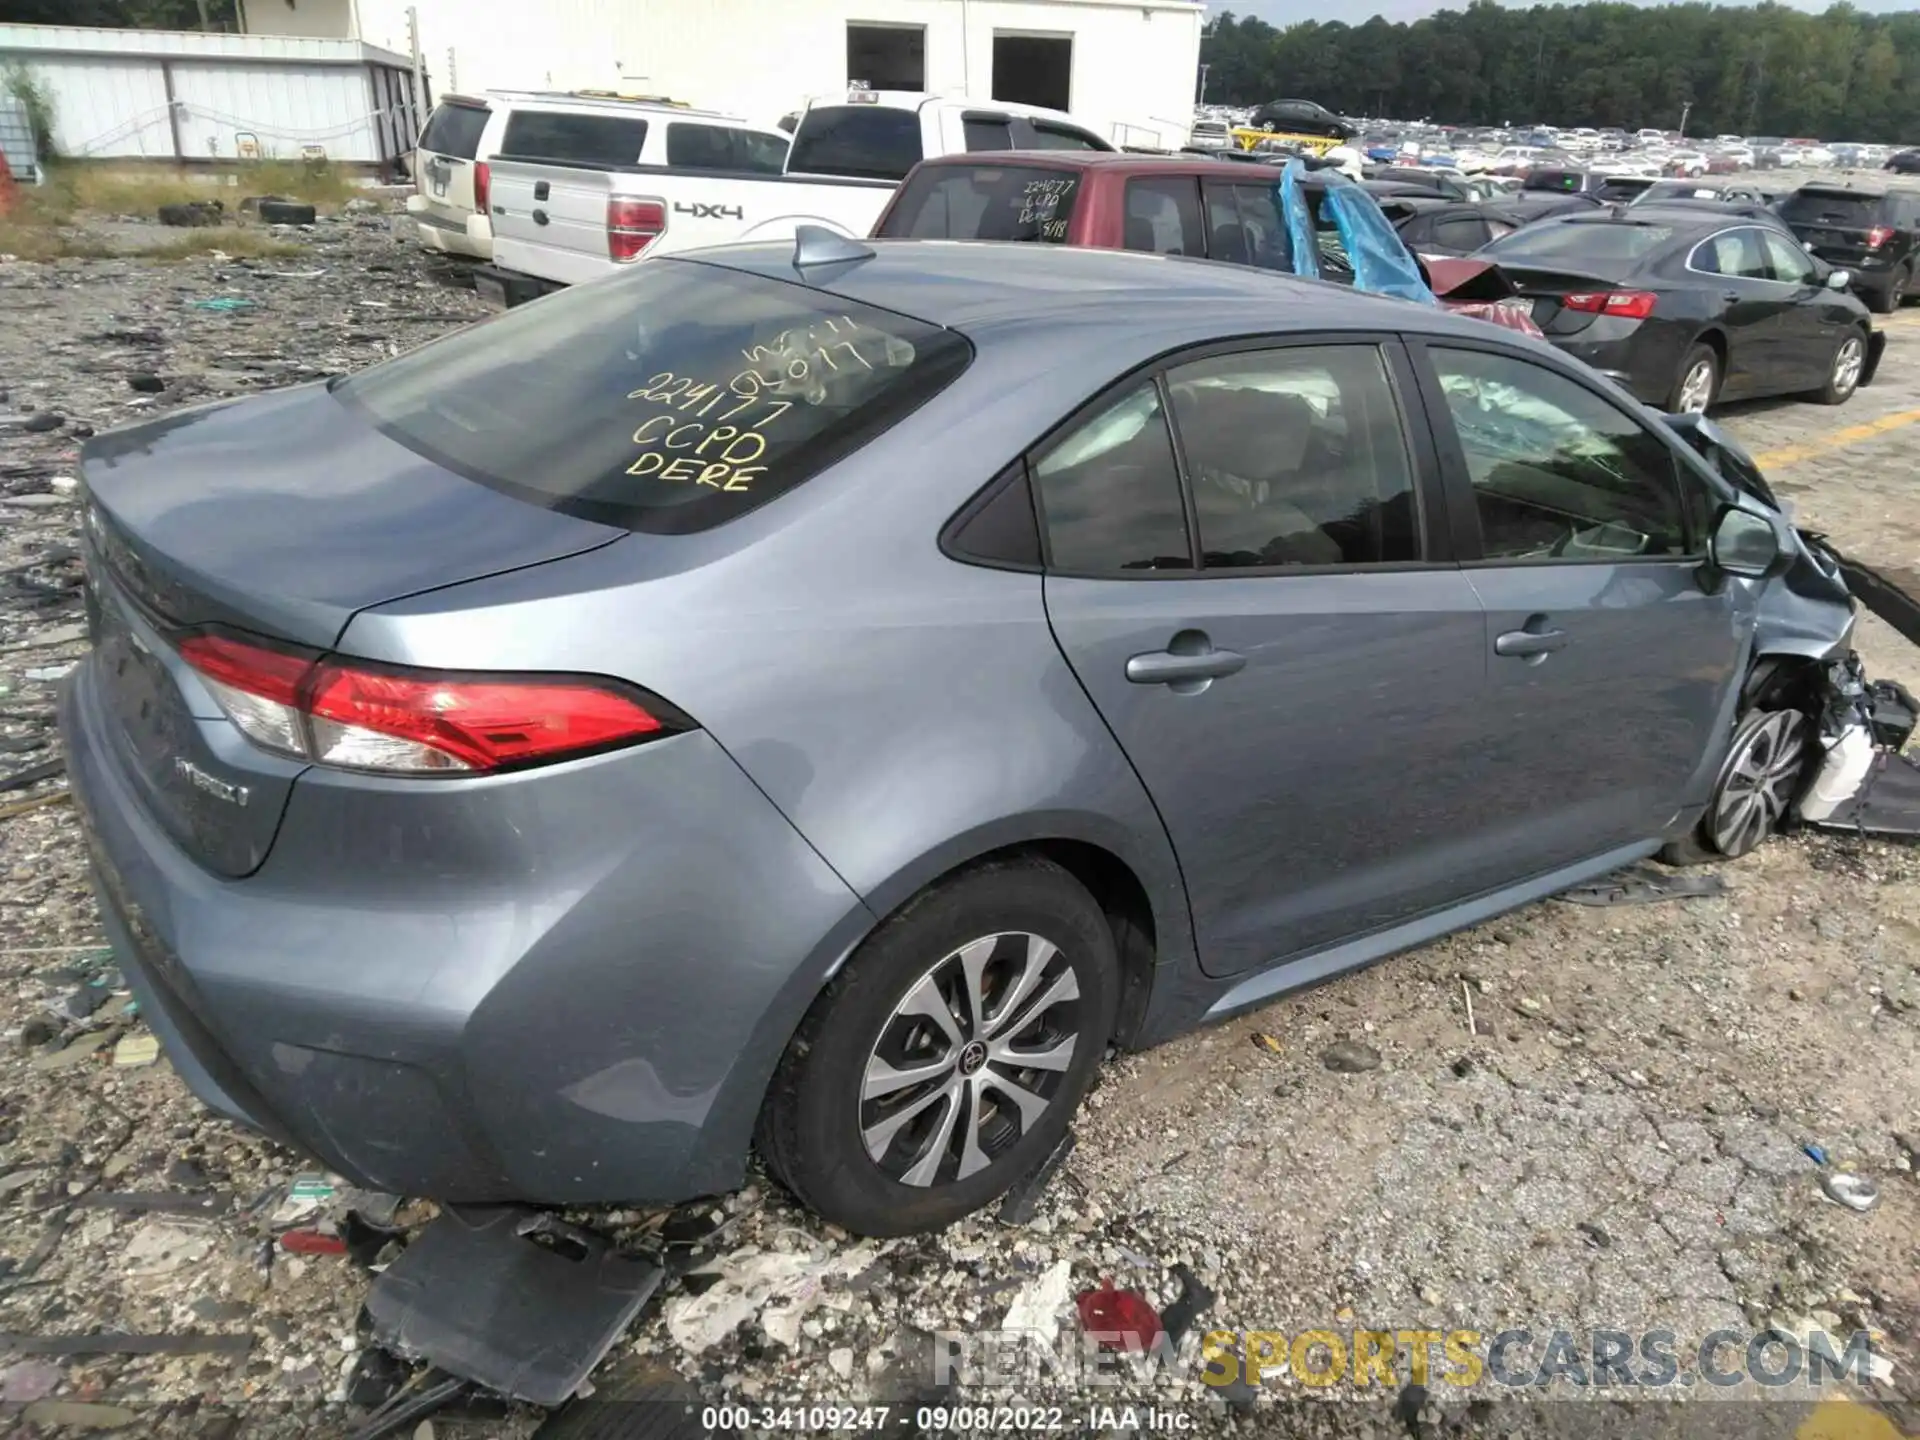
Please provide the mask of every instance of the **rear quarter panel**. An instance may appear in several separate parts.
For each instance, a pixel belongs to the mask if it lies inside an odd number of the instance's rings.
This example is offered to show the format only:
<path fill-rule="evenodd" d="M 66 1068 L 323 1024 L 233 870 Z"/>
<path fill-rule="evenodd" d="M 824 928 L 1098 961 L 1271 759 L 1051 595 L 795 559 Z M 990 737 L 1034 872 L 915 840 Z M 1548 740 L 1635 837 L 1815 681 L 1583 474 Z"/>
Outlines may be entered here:
<path fill-rule="evenodd" d="M 557 669 L 628 676 L 687 710 L 727 751 L 876 916 L 891 912 L 934 878 L 987 852 L 1024 841 L 1072 838 L 1109 849 L 1138 877 L 1153 909 L 1160 964 L 1192 964 L 1191 928 L 1173 851 L 1146 792 L 1060 655 L 1047 620 L 1040 576 L 963 564 L 941 554 L 936 538 L 947 517 L 1050 425 L 1116 373 L 1090 349 L 1070 358 L 1040 337 L 975 366 L 920 412 L 835 469 L 717 530 L 677 537 L 632 536 L 581 562 L 533 569 L 366 611 L 350 625 L 342 647 L 361 655 L 452 667 Z M 771 992 L 741 1001 L 777 1010 L 768 1071 L 805 1008 Z M 1137 326 L 1102 336 L 1099 348 L 1123 355 L 1155 342 Z M 822 956 L 801 991 L 808 1001 L 831 961 Z"/>

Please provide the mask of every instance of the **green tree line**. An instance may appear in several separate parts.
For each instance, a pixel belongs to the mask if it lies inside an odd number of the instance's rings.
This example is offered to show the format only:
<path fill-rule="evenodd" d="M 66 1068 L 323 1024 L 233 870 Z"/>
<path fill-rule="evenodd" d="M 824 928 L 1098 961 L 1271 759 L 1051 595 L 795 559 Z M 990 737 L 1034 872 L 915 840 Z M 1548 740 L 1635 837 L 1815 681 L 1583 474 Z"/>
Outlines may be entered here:
<path fill-rule="evenodd" d="M 0 22 L 75 26 L 194 30 L 203 28 L 238 31 L 238 0 L 0 0 Z"/>
<path fill-rule="evenodd" d="M 1208 102 L 1250 105 L 1281 97 L 1314 99 L 1342 113 L 1472 124 L 1532 124 L 1677 128 L 1688 104 L 1687 134 L 1741 133 L 1868 142 L 1920 143 L 1920 11 L 1873 16 L 1839 3 L 1817 16 L 1773 3 L 1738 8 L 1695 3 L 1648 7 L 1610 2 L 1509 9 L 1491 0 L 1472 0 L 1464 11 L 1446 10 L 1407 25 L 1375 17 L 1362 24 L 1306 22 L 1283 29 L 1223 12 L 1202 43 Z"/>

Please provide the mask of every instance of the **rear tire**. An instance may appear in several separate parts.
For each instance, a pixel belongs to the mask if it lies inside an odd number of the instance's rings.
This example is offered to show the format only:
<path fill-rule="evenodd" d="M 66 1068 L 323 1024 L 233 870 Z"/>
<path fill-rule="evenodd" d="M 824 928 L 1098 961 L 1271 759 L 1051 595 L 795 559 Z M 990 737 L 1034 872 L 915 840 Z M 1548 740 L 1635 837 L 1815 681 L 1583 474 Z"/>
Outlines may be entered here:
<path fill-rule="evenodd" d="M 1687 352 L 1664 407 L 1670 413 L 1705 413 L 1717 397 L 1721 383 L 1720 360 L 1712 346 L 1696 343 Z"/>
<path fill-rule="evenodd" d="M 1068 871 L 1034 856 L 989 863 L 934 884 L 875 930 L 815 1002 L 783 1057 L 763 1108 L 758 1144 L 771 1169 L 803 1203 L 831 1222 L 863 1235 L 895 1236 L 939 1229 L 992 1202 L 1043 1161 L 1062 1140 L 1097 1070 L 1112 1032 L 1121 986 L 1113 933 L 1101 908 Z M 1021 1056 L 1048 1063 L 1022 1066 Z"/>
<path fill-rule="evenodd" d="M 1868 292 L 1864 299 L 1866 304 L 1871 311 L 1878 314 L 1889 314 L 1898 310 L 1904 302 L 1906 289 L 1910 279 L 1906 266 L 1902 266 L 1893 273 L 1885 290 Z"/>
<path fill-rule="evenodd" d="M 1864 371 L 1868 343 L 1867 336 L 1860 330 L 1848 332 L 1837 347 L 1829 364 L 1825 386 L 1813 394 L 1818 404 L 1837 405 L 1845 403 L 1857 390 Z"/>

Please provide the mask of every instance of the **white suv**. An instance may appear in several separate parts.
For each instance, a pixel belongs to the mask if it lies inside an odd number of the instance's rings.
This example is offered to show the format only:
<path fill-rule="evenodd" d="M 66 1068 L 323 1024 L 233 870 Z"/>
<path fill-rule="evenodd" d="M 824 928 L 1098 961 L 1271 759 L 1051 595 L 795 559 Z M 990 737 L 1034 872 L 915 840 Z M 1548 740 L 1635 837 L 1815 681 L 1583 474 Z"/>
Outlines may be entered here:
<path fill-rule="evenodd" d="M 752 125 L 738 118 L 663 100 L 584 91 L 566 93 L 490 91 L 481 96 L 446 95 L 438 102 L 417 144 L 414 166 L 415 193 L 406 204 L 424 246 L 481 260 L 494 257 L 490 213 L 490 166 L 496 155 L 508 155 L 565 164 L 658 165 L 664 168 L 778 174 L 784 168 L 789 138 L 779 130 Z"/>

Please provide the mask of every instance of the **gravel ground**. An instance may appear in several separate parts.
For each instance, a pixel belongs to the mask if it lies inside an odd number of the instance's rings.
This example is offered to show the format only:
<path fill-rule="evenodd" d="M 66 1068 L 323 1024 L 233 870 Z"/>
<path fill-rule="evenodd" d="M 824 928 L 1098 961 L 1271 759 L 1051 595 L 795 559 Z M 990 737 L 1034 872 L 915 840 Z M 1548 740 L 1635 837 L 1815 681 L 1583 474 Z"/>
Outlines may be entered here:
<path fill-rule="evenodd" d="M 1872 1388 L 1888 1435 L 1919 1428 L 1920 1224 L 1920 854 L 1856 839 L 1797 836 L 1723 870 L 1724 895 L 1656 906 L 1598 909 L 1551 901 L 1106 1069 L 1065 1167 L 1025 1226 L 980 1217 L 935 1238 L 861 1243 L 806 1218 L 770 1183 L 671 1215 L 628 1212 L 582 1217 L 697 1274 L 671 1282 L 595 1374 L 601 1396 L 670 1381 L 740 1402 L 894 1403 L 893 1421 L 927 1403 L 1057 1403 L 1063 1428 L 1127 1433 L 1088 1405 L 1152 1402 L 1210 1432 L 1368 1434 L 1706 1433 L 1794 1433 L 1806 1404 L 1617 1407 L 1518 1401 L 1493 1385 L 1404 1396 L 1396 1419 L 1379 1384 L 1306 1387 L 1290 1371 L 1266 1376 L 1269 1398 L 1351 1398 L 1353 1405 L 1246 1406 L 1250 1390 L 1200 1384 L 1197 1368 L 1095 1382 L 1048 1372 L 931 1390 L 925 1361 L 939 1331 L 971 1337 L 1021 1318 L 1052 1327 L 1059 1302 L 1109 1277 L 1165 1306 L 1181 1292 L 1180 1265 L 1217 1294 L 1197 1331 L 1531 1330 L 1537 1363 L 1548 1331 L 1671 1330 L 1682 1362 L 1708 1332 L 1784 1325 L 1876 1330 L 1893 1378 Z M 103 953 L 77 825 L 54 777 L 0 800 L 0 1409 L 0 1422 L 37 1434 L 68 1425 L 167 1435 L 346 1434 L 356 1413 L 342 1405 L 366 1341 L 357 1317 L 369 1277 L 350 1257 L 276 1249 L 301 1159 L 209 1116 L 159 1058 Z M 82 653 L 70 486 L 77 436 L 173 406 L 353 369 L 478 316 L 481 307 L 373 214 L 321 223 L 301 260 L 153 265 L 136 259 L 0 265 L 0 416 L 57 412 L 65 423 L 41 434 L 0 425 L 0 775 L 58 755 L 48 722 L 58 674 Z M 1920 581 L 1920 313 L 1891 318 L 1883 378 L 1841 411 L 1793 402 L 1734 407 L 1723 419 L 1767 461 L 1780 490 L 1844 549 Z M 224 1335 L 223 1354 L 7 1358 L 15 1337 L 101 1333 Z M 1868 616 L 1858 639 L 1871 671 L 1920 686 L 1920 656 Z M 487 1406 L 435 1419 L 438 1435 L 529 1435 L 536 1412 Z M 1826 1200 L 1820 1177 L 1843 1168 L 1877 1184 L 1879 1205 L 1861 1214 Z M 124 1193 L 172 1196 L 173 1212 L 127 1210 Z M 545 1433 L 587 1433 L 580 1414 Z"/>

